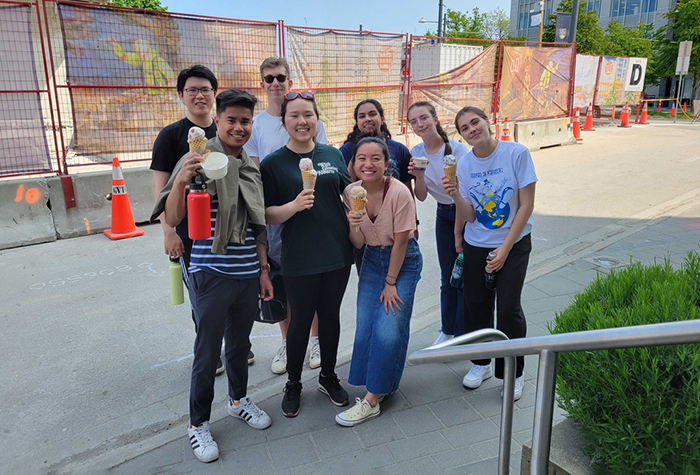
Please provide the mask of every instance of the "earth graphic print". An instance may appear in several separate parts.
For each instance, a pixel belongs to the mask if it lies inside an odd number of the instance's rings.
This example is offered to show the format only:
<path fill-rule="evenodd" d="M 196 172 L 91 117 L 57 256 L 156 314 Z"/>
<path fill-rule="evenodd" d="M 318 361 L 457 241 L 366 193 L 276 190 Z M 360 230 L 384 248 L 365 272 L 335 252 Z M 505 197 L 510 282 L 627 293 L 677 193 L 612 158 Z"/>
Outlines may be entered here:
<path fill-rule="evenodd" d="M 513 188 L 505 185 L 511 180 L 505 179 L 496 187 L 490 179 L 486 178 L 482 181 L 479 181 L 470 188 L 469 193 L 474 203 L 476 203 L 475 210 L 476 218 L 482 225 L 488 229 L 497 229 L 502 227 L 507 221 L 510 214 L 510 207 L 509 200 L 513 192 Z"/>

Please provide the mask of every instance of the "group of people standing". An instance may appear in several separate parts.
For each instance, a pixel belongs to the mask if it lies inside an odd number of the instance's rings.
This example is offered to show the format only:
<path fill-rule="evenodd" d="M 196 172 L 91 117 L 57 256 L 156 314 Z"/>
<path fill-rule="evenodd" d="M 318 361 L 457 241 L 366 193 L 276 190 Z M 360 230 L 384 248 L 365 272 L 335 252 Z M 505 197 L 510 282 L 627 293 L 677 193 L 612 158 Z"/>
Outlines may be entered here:
<path fill-rule="evenodd" d="M 372 98 L 360 102 L 354 110 L 355 126 L 340 150 L 328 145 L 313 92 L 293 92 L 288 63 L 274 56 L 261 63 L 261 86 L 268 98 L 266 110 L 253 117 L 256 98 L 244 90 L 230 89 L 217 94 L 216 77 L 204 66 L 189 67 L 178 76 L 178 94 L 188 110 L 186 118 L 162 130 L 154 146 L 154 190 L 158 195 L 152 218 L 160 217 L 164 232 L 166 255 L 180 259 L 188 288 L 196 334 L 192 369 L 188 434 L 195 457 L 206 463 L 217 459 L 220 453 L 208 427 L 222 339 L 225 343 L 224 366 L 228 377 L 228 413 L 257 429 L 269 428 L 272 419 L 247 396 L 247 365 L 252 356 L 249 335 L 258 310 L 258 298 L 273 299 L 274 289 L 269 275 L 271 267 L 280 269 L 287 298 L 288 318 L 280 324 L 283 343 L 271 364 L 272 372 L 289 375 L 280 407 L 287 418 L 300 414 L 304 359 L 311 340 L 310 367 L 319 367 L 318 388 L 338 407 L 350 405 L 349 397 L 335 371 L 340 333 L 340 308 L 354 262 L 358 270 L 357 323 L 348 383 L 366 388 L 366 395 L 335 417 L 338 424 L 350 427 L 380 414 L 380 402 L 398 389 L 405 363 L 415 291 L 422 269 L 415 198 L 424 201 L 430 194 L 437 202 L 436 239 L 441 275 L 440 295 L 442 323 L 437 343 L 478 328 L 494 327 L 494 304 L 497 300 L 497 326 L 511 338 L 525 337 L 525 319 L 519 302 L 530 250 L 530 232 L 536 178 L 531 158 L 525 146 L 495 140 L 484 112 L 471 106 L 461 110 L 455 119 L 456 129 L 473 150 L 447 137 L 431 104 L 419 101 L 408 109 L 408 122 L 423 142 L 411 150 L 391 139 L 381 104 Z M 187 132 L 192 125 L 205 129 L 208 150 L 224 152 L 230 160 L 225 178 L 207 181 L 211 198 L 211 238 L 187 243 L 185 199 L 189 182 L 199 173 L 205 158 L 187 148 Z M 474 361 L 462 384 L 474 389 L 492 375 L 490 361 Z M 464 254 L 464 288 L 450 287 L 450 272 L 459 252 Z M 298 164 L 304 159 L 311 162 L 316 175 L 314 188 L 305 189 Z M 449 154 L 458 157 L 457 178 L 453 182 L 442 175 L 443 158 Z M 498 274 L 498 292 L 484 286 L 484 266 Z M 522 394 L 522 358 L 517 364 L 516 399 Z M 362 187 L 365 204 L 362 210 L 353 205 L 356 187 Z M 416 157 L 428 158 L 427 168 L 415 166 Z M 496 377 L 502 377 L 502 363 L 496 362 Z M 210 112 L 215 99 L 216 115 L 212 122 Z"/>

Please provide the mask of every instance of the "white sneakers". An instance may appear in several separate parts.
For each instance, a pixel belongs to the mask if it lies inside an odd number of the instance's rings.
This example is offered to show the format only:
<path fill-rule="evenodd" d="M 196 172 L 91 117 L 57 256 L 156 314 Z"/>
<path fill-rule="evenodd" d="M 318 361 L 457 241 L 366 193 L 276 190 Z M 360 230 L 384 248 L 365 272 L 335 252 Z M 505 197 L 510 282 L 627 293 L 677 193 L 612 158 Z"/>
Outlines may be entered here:
<path fill-rule="evenodd" d="M 484 381 L 492 377 L 491 365 L 482 366 L 474 364 L 468 373 L 464 377 L 462 383 L 465 388 L 471 389 L 475 389 L 479 388 Z"/>
<path fill-rule="evenodd" d="M 320 346 L 318 337 L 311 337 L 311 346 L 309 358 L 309 368 L 314 369 L 321 367 L 321 359 Z"/>
<path fill-rule="evenodd" d="M 188 434 L 191 446 L 195 457 L 202 462 L 207 463 L 215 461 L 219 458 L 219 449 L 211 434 L 209 421 L 205 421 L 200 426 L 194 426 L 188 423 Z M 236 404 L 229 397 L 228 411 L 229 415 L 243 420 L 251 427 L 257 429 L 265 429 L 271 425 L 271 418 L 262 410 L 247 396 Z"/>
<path fill-rule="evenodd" d="M 365 399 L 355 398 L 356 404 L 349 409 L 335 416 L 335 420 L 339 425 L 347 427 L 352 427 L 373 417 L 380 415 L 380 406 L 378 402 L 374 407 Z"/>
<path fill-rule="evenodd" d="M 514 397 L 514 401 L 517 401 L 522 397 L 524 385 L 524 378 L 525 377 L 521 376 L 515 379 Z M 501 397 L 503 397 L 503 389 L 501 389 Z"/>
<path fill-rule="evenodd" d="M 218 446 L 212 437 L 209 426 L 209 422 L 205 421 L 199 426 L 193 426 L 188 423 L 188 432 L 190 443 L 196 458 L 202 462 L 207 463 L 214 461 L 219 458 L 219 451 Z"/>
<path fill-rule="evenodd" d="M 283 341 L 282 346 L 278 350 L 271 364 L 271 370 L 274 374 L 278 374 L 278 375 L 286 373 L 287 358 L 286 349 L 286 341 Z"/>
<path fill-rule="evenodd" d="M 454 335 L 450 335 L 446 334 L 441 331 L 438 337 L 434 342 L 432 346 L 439 344 L 452 339 L 454 338 Z"/>
<path fill-rule="evenodd" d="M 228 413 L 233 417 L 244 420 L 250 427 L 261 430 L 265 429 L 271 425 L 271 418 L 253 402 L 248 396 L 236 403 L 229 397 L 228 409 Z"/>
<path fill-rule="evenodd" d="M 282 346 L 278 349 L 277 353 L 273 359 L 271 365 L 271 371 L 275 374 L 280 375 L 286 373 L 287 358 L 286 349 L 286 341 L 283 341 Z M 318 337 L 311 337 L 310 343 L 309 366 L 312 370 L 321 367 L 321 359 L 320 346 Z"/>

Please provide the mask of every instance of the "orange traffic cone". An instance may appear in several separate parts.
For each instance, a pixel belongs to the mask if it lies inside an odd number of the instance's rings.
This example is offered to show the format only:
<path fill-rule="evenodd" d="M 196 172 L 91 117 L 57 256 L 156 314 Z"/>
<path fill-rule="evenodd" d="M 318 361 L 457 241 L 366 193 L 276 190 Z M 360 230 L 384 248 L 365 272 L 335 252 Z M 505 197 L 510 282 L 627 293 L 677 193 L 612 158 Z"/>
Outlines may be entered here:
<path fill-rule="evenodd" d="M 670 115 L 671 117 L 676 116 L 676 102 L 674 101 L 672 105 L 672 107 Z"/>
<path fill-rule="evenodd" d="M 584 131 L 594 131 L 595 129 L 593 128 L 592 103 L 589 103 L 589 104 L 584 125 Z"/>
<path fill-rule="evenodd" d="M 130 205 L 127 190 L 118 158 L 114 156 L 113 160 L 112 183 L 112 212 L 111 227 L 103 232 L 106 236 L 113 240 L 121 239 L 143 235 L 144 231 L 136 227 Z"/>
<path fill-rule="evenodd" d="M 660 99 L 658 102 L 658 112 L 661 112 L 662 101 Z"/>
<path fill-rule="evenodd" d="M 682 109 L 683 113 L 685 114 L 687 112 L 686 107 L 686 102 L 683 102 Z"/>
<path fill-rule="evenodd" d="M 612 110 L 611 117 L 613 121 L 615 119 L 616 107 L 614 104 L 612 107 Z"/>
<path fill-rule="evenodd" d="M 647 105 L 647 101 L 645 101 L 644 104 L 639 122 L 641 124 L 648 124 L 647 119 L 648 110 Z"/>
<path fill-rule="evenodd" d="M 627 128 L 632 126 L 629 123 L 629 109 L 628 102 L 626 102 L 624 106 L 620 115 L 621 124 L 617 127 L 620 127 Z"/>
<path fill-rule="evenodd" d="M 579 142 L 583 140 L 581 137 L 580 130 L 581 132 L 580 125 L 580 109 L 578 106 L 575 110 L 574 120 L 573 127 L 573 134 L 575 139 Z"/>
<path fill-rule="evenodd" d="M 503 141 L 510 141 L 510 132 L 508 123 L 508 119 L 506 116 L 504 119 L 503 129 L 501 139 Z"/>

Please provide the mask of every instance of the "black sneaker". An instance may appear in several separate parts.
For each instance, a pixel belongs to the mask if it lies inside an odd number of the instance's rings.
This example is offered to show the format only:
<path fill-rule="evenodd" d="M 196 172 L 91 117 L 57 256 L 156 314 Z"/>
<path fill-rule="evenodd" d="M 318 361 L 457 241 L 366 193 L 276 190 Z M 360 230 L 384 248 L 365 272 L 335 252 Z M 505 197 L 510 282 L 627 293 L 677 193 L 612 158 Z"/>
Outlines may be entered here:
<path fill-rule="evenodd" d="M 254 352 L 253 354 L 252 350 L 249 350 L 248 356 L 247 359 L 248 365 L 252 365 L 254 363 L 255 359 Z"/>
<path fill-rule="evenodd" d="M 319 374 L 319 391 L 327 395 L 333 404 L 340 407 L 345 406 L 349 404 L 348 392 L 340 385 L 340 381 L 334 372 L 331 376 L 327 377 Z"/>
<path fill-rule="evenodd" d="M 216 370 L 216 374 L 217 376 L 223 374 L 225 370 L 225 368 L 221 357 L 220 357 L 217 364 Z"/>
<path fill-rule="evenodd" d="M 288 381 L 285 386 L 283 400 L 281 405 L 283 413 L 286 417 L 295 417 L 298 415 L 300 408 L 300 400 L 302 385 L 300 381 Z"/>

